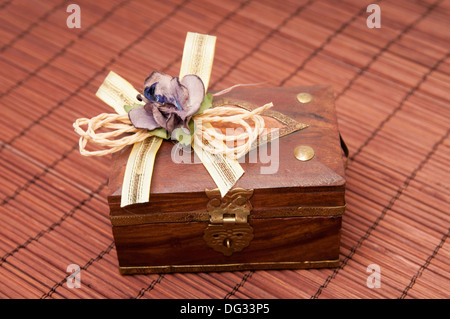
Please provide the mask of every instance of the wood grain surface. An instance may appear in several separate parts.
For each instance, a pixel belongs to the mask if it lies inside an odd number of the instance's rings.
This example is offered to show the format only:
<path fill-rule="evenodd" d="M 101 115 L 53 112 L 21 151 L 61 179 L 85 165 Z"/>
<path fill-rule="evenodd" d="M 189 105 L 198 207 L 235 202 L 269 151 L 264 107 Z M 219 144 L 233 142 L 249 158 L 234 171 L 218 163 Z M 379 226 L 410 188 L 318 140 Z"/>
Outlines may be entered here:
<path fill-rule="evenodd" d="M 1 0 L 0 5 L 0 142 L 0 298 L 450 298 L 449 270 L 450 186 L 449 94 L 450 86 L 450 0 L 402 0 L 360 1 L 298 0 L 280 1 L 232 0 L 228 1 L 192 0 L 149 1 L 121 0 L 77 1 L 81 9 L 81 29 L 67 28 L 67 1 Z M 85 158 L 78 153 L 78 139 L 71 126 L 76 118 L 93 116 L 111 109 L 95 97 L 95 92 L 109 71 L 113 70 L 138 87 L 151 71 L 159 70 L 176 75 L 179 70 L 186 31 L 214 34 L 218 37 L 210 90 L 221 90 L 237 83 L 265 83 L 259 87 L 331 85 L 334 89 L 339 127 L 350 151 L 346 180 L 346 213 L 342 219 L 342 244 L 339 251 L 340 266 L 336 269 L 245 271 L 209 273 L 121 276 L 118 271 L 117 256 L 108 215 L 107 188 L 111 157 Z M 381 9 L 381 29 L 371 29 L 366 26 L 367 5 L 378 3 Z M 381 274 L 381 288 L 367 287 L 368 265 L 378 264 Z M 81 268 L 81 289 L 69 288 L 67 281 L 71 273 L 66 270 L 71 263 Z"/>
<path fill-rule="evenodd" d="M 343 214 L 345 203 L 345 181 L 344 164 L 335 111 L 333 88 L 325 86 L 274 88 L 238 88 L 219 97 L 221 103 L 232 101 L 255 108 L 270 101 L 279 120 L 287 122 L 286 117 L 298 123 L 307 123 L 307 128 L 282 137 L 251 151 L 240 163 L 245 172 L 234 188 L 252 189 L 250 201 L 252 208 L 248 218 L 254 237 L 242 251 L 227 257 L 209 248 L 203 235 L 210 221 L 207 209 L 209 200 L 205 190 L 214 189 L 209 174 L 197 158 L 197 165 L 190 162 L 184 164 L 176 163 L 173 158 L 174 143 L 166 141 L 156 156 L 149 203 L 120 207 L 122 183 L 129 152 L 125 151 L 113 156 L 108 199 L 115 243 L 121 270 L 159 273 L 189 271 L 201 271 L 311 268 L 338 265 L 341 217 L 331 214 L 340 208 Z M 294 149 L 300 145 L 308 145 L 314 149 L 314 157 L 308 161 L 299 161 L 294 155 Z M 312 102 L 300 103 L 296 97 L 300 92 L 312 95 Z M 264 174 L 262 166 L 271 171 Z M 238 224 L 227 229 L 231 230 L 239 226 Z M 302 211 L 303 206 L 310 209 Z"/>

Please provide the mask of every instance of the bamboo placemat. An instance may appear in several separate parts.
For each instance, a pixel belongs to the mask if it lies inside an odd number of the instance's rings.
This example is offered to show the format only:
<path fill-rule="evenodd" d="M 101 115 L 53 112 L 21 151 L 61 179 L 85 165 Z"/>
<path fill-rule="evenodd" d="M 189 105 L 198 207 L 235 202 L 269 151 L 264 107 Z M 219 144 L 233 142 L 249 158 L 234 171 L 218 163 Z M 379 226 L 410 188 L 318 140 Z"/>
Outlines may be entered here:
<path fill-rule="evenodd" d="M 449 298 L 450 169 L 450 106 L 450 0 L 335 1 L 177 0 L 151 3 L 134 0 L 76 1 L 81 9 L 81 29 L 69 29 L 66 25 L 67 1 L 6 0 L 0 3 L 0 77 L 1 81 L 0 152 L 0 298 Z M 109 222 L 106 189 L 110 158 L 83 158 L 78 152 L 77 137 L 70 126 L 76 118 L 94 116 L 110 109 L 95 97 L 95 92 L 110 69 L 137 85 L 154 69 L 178 75 L 185 35 L 188 31 L 218 35 L 216 53 L 210 89 L 222 89 L 234 84 L 266 81 L 268 86 L 288 86 L 330 84 L 334 86 L 340 130 L 349 147 L 351 155 L 347 171 L 347 209 L 343 219 L 341 265 L 338 269 L 328 269 L 122 276 L 118 272 L 117 258 Z M 381 29 L 368 29 L 366 7 L 377 2 L 381 9 Z M 81 289 L 69 288 L 67 267 L 70 263 L 81 266 Z M 381 272 L 381 288 L 367 287 L 368 265 L 377 264 Z"/>

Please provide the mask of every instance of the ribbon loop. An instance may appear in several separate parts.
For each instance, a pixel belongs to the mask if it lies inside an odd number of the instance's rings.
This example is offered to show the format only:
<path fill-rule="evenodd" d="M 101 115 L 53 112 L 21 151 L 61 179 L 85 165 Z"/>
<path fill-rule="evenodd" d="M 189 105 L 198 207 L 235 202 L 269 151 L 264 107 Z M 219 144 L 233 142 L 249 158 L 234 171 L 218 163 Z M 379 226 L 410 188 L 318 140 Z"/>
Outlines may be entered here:
<path fill-rule="evenodd" d="M 162 142 L 161 138 L 154 136 L 148 130 L 135 128 L 131 122 L 124 108 L 125 105 L 146 104 L 136 98 L 140 93 L 128 82 L 115 73 L 111 71 L 98 90 L 96 95 L 115 110 L 117 114 L 108 114 L 104 113 L 90 119 L 78 119 L 73 125 L 80 138 L 79 145 L 81 154 L 87 156 L 101 156 L 116 152 L 129 145 L 134 145 L 128 160 L 122 190 L 122 207 L 132 204 L 145 202 L 149 201 L 151 177 L 156 154 Z M 253 143 L 261 133 L 265 125 L 261 113 L 272 107 L 272 102 L 253 110 L 246 110 L 238 107 L 224 106 L 218 106 L 206 110 L 201 114 L 193 116 L 195 127 L 192 140 L 194 150 L 213 179 L 223 197 L 232 188 L 244 172 L 237 160 L 249 151 Z M 216 37 L 188 32 L 185 44 L 179 78 L 181 79 L 188 74 L 194 74 L 201 78 L 206 93 L 211 73 L 215 49 Z M 242 128 L 242 132 L 229 135 L 218 131 L 211 125 L 229 123 Z M 85 150 L 89 141 L 107 149 L 93 151 Z M 86 131 L 81 128 L 87 126 Z M 227 147 L 231 143 L 233 147 Z"/>

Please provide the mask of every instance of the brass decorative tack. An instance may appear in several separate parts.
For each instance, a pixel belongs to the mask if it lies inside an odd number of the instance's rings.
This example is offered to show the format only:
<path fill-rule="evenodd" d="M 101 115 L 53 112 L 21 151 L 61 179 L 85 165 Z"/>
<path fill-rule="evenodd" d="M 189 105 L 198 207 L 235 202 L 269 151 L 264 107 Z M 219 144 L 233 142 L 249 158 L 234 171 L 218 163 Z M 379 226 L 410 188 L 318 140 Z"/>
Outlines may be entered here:
<path fill-rule="evenodd" d="M 298 160 L 303 161 L 307 161 L 313 158 L 315 154 L 313 148 L 309 147 L 311 146 L 302 145 L 301 146 L 297 146 L 294 150 L 294 155 Z"/>
<path fill-rule="evenodd" d="M 312 101 L 313 100 L 313 96 L 311 94 L 304 92 L 297 94 L 297 100 L 301 103 L 308 103 Z"/>

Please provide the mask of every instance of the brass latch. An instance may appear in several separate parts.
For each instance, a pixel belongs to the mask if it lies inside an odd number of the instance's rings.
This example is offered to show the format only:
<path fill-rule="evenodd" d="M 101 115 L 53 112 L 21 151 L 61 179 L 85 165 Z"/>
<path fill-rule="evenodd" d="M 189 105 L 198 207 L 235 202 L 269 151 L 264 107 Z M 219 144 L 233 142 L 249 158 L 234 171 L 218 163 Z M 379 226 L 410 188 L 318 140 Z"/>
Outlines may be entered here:
<path fill-rule="evenodd" d="M 248 246 L 253 237 L 253 229 L 248 223 L 248 217 L 252 209 L 252 205 L 249 201 L 253 194 L 253 190 L 246 190 L 241 188 L 237 188 L 229 191 L 225 197 L 221 198 L 219 190 L 205 190 L 206 194 L 210 200 L 207 205 L 207 210 L 210 216 L 210 223 L 205 230 L 203 237 L 209 247 L 228 256 L 243 249 Z"/>

